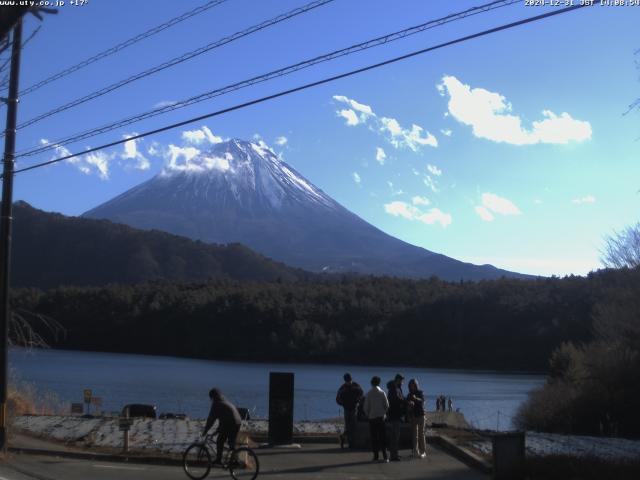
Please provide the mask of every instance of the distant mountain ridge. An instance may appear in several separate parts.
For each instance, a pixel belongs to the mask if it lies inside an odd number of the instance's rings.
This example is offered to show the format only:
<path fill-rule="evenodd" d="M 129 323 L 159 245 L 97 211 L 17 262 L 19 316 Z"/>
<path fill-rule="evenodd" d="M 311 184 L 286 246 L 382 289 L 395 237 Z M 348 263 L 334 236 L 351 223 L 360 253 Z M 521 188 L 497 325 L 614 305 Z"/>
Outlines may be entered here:
<path fill-rule="evenodd" d="M 266 258 L 239 244 L 211 245 L 159 231 L 144 231 L 107 221 L 64 216 L 35 209 L 25 202 L 15 202 L 14 207 L 14 221 L 11 278 L 12 286 L 49 288 L 65 285 L 105 285 L 111 283 L 134 283 L 151 280 L 205 280 L 219 278 L 238 280 L 273 281 L 280 279 L 284 281 L 296 280 L 311 275 L 306 272 L 294 269 Z"/>
<path fill-rule="evenodd" d="M 105 219 L 143 229 L 158 229 L 205 242 L 221 244 L 239 242 L 264 255 L 292 266 L 316 272 L 349 272 L 417 278 L 436 276 L 446 280 L 473 280 L 529 276 L 499 269 L 490 265 L 479 266 L 459 261 L 404 242 L 383 232 L 340 205 L 263 145 L 235 139 L 215 145 L 187 163 L 163 170 L 160 174 L 82 215 L 87 218 Z"/>

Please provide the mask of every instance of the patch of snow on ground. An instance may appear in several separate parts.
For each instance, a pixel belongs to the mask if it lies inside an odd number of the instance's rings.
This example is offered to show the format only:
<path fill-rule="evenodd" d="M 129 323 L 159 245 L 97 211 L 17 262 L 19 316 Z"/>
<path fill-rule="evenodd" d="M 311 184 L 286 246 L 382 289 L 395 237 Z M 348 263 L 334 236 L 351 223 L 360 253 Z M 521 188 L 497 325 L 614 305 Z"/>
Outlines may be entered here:
<path fill-rule="evenodd" d="M 60 416 L 21 416 L 14 420 L 13 427 L 40 437 L 49 438 L 68 443 L 78 443 L 86 447 L 122 448 L 123 444 L 123 433 L 119 428 L 119 418 L 98 418 L 88 419 L 80 417 Z M 135 418 L 129 430 L 129 445 L 131 450 L 149 450 L 166 453 L 182 453 L 188 445 L 201 438 L 201 433 L 205 425 L 205 420 L 184 420 L 172 419 L 160 420 Z M 293 428 L 293 434 L 339 434 L 342 430 L 342 425 L 328 422 L 295 422 Z M 266 434 L 268 430 L 268 420 L 251 420 L 243 423 L 241 431 L 256 434 Z"/>
<path fill-rule="evenodd" d="M 631 440 L 619 438 L 597 437 L 526 432 L 525 445 L 527 454 L 536 456 L 559 455 L 577 457 L 593 456 L 606 459 L 635 459 L 640 457 L 640 440 Z M 490 438 L 485 440 L 472 442 L 471 446 L 487 454 L 492 454 L 492 446 Z"/>

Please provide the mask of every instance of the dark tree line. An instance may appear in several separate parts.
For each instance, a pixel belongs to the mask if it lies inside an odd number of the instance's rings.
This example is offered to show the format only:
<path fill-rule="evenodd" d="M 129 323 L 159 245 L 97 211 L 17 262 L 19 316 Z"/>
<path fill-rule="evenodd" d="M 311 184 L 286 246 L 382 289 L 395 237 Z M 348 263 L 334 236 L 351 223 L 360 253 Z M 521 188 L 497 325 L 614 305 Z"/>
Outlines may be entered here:
<path fill-rule="evenodd" d="M 185 356 L 205 358 L 262 361 L 336 362 L 547 371 L 549 357 L 555 348 L 567 341 L 586 342 L 592 338 L 591 318 L 616 289 L 618 272 L 604 272 L 590 276 L 526 280 L 507 279 L 476 282 L 446 282 L 435 279 L 418 281 L 379 277 L 320 277 L 289 282 L 245 282 L 218 280 L 200 283 L 176 283 L 164 281 L 102 287 L 67 287 L 48 290 L 22 289 L 14 291 L 13 302 L 16 307 L 54 319 L 63 325 L 66 335 L 48 339 L 51 345 L 60 348 Z"/>
<path fill-rule="evenodd" d="M 591 338 L 585 342 L 572 341 L 563 343 L 552 353 L 550 361 L 550 375 L 545 385 L 531 393 L 528 401 L 520 410 L 517 423 L 523 428 L 571 433 L 640 436 L 640 320 L 640 222 L 608 238 L 603 260 L 610 266 L 619 269 L 606 271 L 598 275 L 601 283 L 599 298 L 592 310 Z"/>

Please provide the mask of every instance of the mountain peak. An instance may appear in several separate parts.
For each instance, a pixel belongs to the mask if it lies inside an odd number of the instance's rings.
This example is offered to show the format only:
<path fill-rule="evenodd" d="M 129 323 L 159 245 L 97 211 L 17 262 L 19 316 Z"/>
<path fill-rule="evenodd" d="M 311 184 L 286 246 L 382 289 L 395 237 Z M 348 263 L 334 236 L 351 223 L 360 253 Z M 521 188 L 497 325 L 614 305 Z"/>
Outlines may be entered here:
<path fill-rule="evenodd" d="M 291 265 L 315 271 L 348 271 L 416 277 L 439 276 L 446 279 L 496 278 L 509 272 L 466 264 L 409 244 L 388 235 L 350 212 L 305 178 L 276 154 L 263 141 L 251 142 L 236 138 L 215 144 L 206 150 L 193 147 L 169 147 L 169 161 L 163 171 L 148 181 L 85 213 L 87 217 L 102 218 L 144 229 L 157 229 L 212 243 L 240 242 L 265 255 Z"/>

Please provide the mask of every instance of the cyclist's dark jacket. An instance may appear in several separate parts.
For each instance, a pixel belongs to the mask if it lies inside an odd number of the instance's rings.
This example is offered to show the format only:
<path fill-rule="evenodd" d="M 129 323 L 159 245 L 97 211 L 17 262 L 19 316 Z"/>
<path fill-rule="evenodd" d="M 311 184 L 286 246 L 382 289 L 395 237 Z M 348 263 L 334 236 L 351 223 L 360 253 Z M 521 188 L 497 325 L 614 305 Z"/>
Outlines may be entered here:
<path fill-rule="evenodd" d="M 217 419 L 219 422 L 219 431 L 224 432 L 228 432 L 238 430 L 241 425 L 241 417 L 235 406 L 225 399 L 213 401 L 205 427 L 204 432 L 206 433 Z"/>

